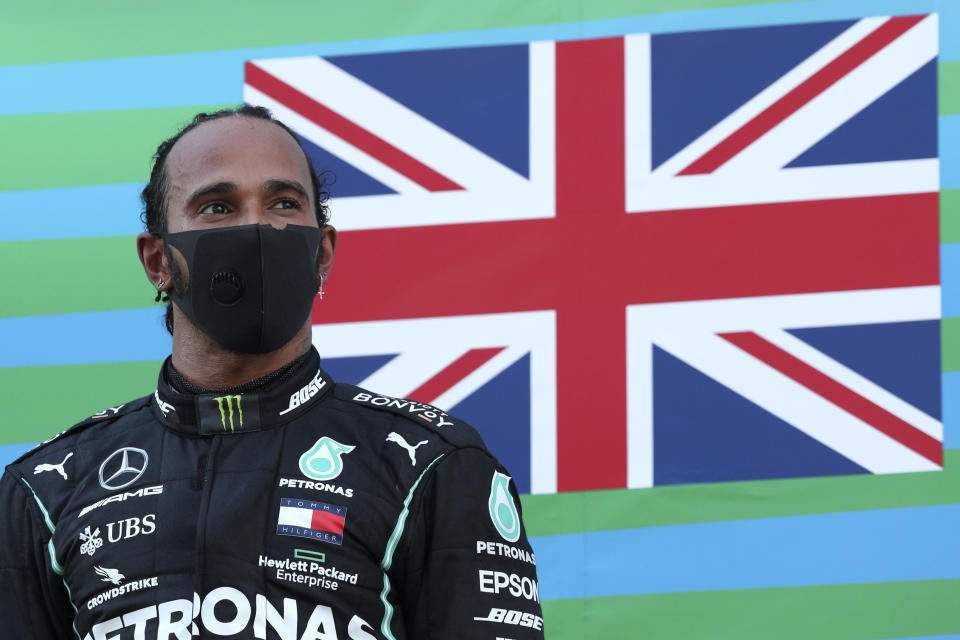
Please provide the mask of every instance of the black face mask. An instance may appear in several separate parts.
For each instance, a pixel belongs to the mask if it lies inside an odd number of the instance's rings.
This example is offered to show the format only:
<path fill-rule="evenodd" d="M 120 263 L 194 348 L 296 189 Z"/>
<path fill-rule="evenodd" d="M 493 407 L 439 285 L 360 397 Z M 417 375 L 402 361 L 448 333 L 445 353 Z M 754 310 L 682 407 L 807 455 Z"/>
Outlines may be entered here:
<path fill-rule="evenodd" d="M 189 268 L 189 283 L 185 292 L 170 291 L 170 297 L 192 322 L 219 345 L 231 351 L 242 353 L 267 353 L 286 345 L 301 328 L 310 313 L 313 299 L 318 289 L 316 260 L 322 234 L 317 227 L 289 225 L 280 231 L 269 225 L 248 225 L 160 234 L 167 243 L 183 255 Z"/>

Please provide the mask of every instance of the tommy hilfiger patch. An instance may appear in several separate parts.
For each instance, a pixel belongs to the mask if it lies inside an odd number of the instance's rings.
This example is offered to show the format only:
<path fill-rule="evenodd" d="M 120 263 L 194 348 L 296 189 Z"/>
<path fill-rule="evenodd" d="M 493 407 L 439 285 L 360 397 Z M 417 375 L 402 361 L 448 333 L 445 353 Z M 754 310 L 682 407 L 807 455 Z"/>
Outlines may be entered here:
<path fill-rule="evenodd" d="M 281 498 L 280 508 L 278 513 L 277 534 L 302 537 L 332 543 L 338 545 L 342 544 L 347 507 L 307 499 Z"/>

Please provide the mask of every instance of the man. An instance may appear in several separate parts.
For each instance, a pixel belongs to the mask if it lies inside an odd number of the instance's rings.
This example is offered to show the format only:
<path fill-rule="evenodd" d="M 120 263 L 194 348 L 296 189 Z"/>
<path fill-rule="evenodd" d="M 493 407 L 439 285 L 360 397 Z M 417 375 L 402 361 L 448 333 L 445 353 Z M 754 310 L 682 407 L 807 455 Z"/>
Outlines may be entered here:
<path fill-rule="evenodd" d="M 311 343 L 310 305 L 331 271 L 337 234 L 327 223 L 323 187 L 294 136 L 263 109 L 244 107 L 199 117 L 160 147 L 144 197 L 147 232 L 138 237 L 138 252 L 150 282 L 173 300 L 166 321 L 173 334 L 173 351 L 160 372 L 156 392 L 97 414 L 34 449 L 7 468 L 0 485 L 4 516 L 0 525 L 0 615 L 4 638 L 157 639 L 202 637 L 307 639 L 539 638 L 543 635 L 534 557 L 524 533 L 515 486 L 470 427 L 430 405 L 390 398 L 331 380 Z"/>

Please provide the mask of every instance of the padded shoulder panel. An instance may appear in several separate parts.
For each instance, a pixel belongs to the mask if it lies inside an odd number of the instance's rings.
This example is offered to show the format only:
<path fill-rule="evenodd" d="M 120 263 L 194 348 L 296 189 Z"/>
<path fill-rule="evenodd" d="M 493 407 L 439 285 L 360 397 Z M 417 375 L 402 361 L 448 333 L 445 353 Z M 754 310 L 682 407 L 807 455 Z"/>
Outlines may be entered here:
<path fill-rule="evenodd" d="M 146 406 L 153 398 L 152 394 L 114 407 L 105 409 L 56 434 L 25 453 L 10 464 L 16 465 L 30 456 L 48 446 L 68 436 L 73 435 L 91 426 L 111 422 L 118 418 L 136 411 Z"/>

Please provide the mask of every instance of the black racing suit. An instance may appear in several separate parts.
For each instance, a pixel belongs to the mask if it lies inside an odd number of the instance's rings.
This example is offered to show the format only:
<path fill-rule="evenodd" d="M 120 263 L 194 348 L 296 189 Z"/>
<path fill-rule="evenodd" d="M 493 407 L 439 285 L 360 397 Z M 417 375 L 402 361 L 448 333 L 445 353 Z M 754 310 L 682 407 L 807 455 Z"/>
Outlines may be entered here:
<path fill-rule="evenodd" d="M 429 405 L 382 396 L 329 379 L 315 351 L 289 377 L 258 392 L 216 396 L 178 393 L 162 373 L 156 393 L 95 415 L 40 446 L 8 466 L 0 484 L 0 633 L 4 638 L 108 640 L 122 639 L 255 638 L 310 639 L 543 638 L 535 560 L 523 528 L 515 486 L 472 428 Z"/>

